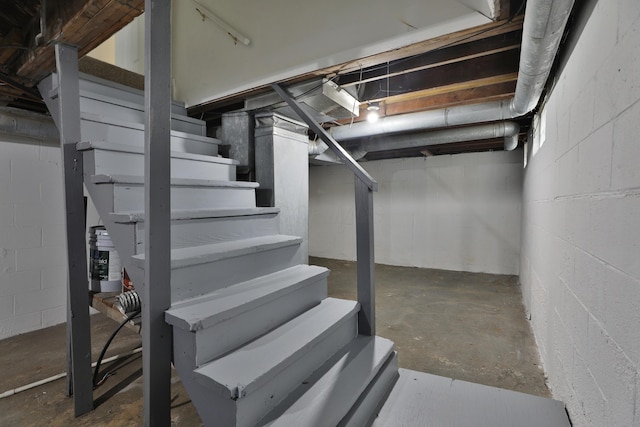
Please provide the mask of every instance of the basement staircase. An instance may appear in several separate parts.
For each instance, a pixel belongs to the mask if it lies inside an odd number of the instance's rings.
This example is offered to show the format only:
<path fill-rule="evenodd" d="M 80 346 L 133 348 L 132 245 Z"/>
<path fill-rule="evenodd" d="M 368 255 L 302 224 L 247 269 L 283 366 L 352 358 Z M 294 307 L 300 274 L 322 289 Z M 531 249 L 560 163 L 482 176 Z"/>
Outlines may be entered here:
<path fill-rule="evenodd" d="M 219 140 L 206 137 L 205 123 L 187 116 L 185 107 L 175 101 L 172 105 L 171 160 L 171 306 L 164 319 L 173 327 L 174 365 L 201 418 L 206 425 L 214 426 L 363 426 L 371 424 L 398 377 L 397 356 L 392 342 L 379 337 L 358 335 L 357 327 L 358 302 L 327 298 L 327 269 L 304 264 L 300 237 L 280 234 L 277 208 L 256 207 L 255 193 L 258 183 L 236 181 L 236 161 L 218 156 Z M 134 283 L 143 283 L 144 269 L 144 98 L 141 92 L 84 75 L 80 80 L 82 141 L 76 147 L 83 153 L 85 185 Z"/>

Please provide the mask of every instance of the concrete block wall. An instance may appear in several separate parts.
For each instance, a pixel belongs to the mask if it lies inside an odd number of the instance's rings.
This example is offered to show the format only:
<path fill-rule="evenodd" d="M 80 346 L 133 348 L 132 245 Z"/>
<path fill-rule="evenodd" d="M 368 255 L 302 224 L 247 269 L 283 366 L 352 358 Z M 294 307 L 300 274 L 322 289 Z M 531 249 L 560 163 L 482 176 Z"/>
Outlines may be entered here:
<path fill-rule="evenodd" d="M 564 401 L 575 426 L 640 426 L 640 217 L 640 1 L 621 1 L 586 1 L 575 23 L 576 27 L 549 98 L 536 121 L 546 123 L 544 133 L 539 125 L 530 146 L 536 153 L 529 158 L 524 177 L 521 276 L 525 305 L 529 311 L 550 387 L 555 397 Z"/>
<path fill-rule="evenodd" d="M 61 160 L 59 147 L 38 141 L 0 135 L 0 339 L 66 321 L 66 254 Z"/>
<path fill-rule="evenodd" d="M 375 258 L 378 263 L 394 265 L 504 274 L 518 274 L 520 238 L 522 167 L 522 151 L 473 153 L 425 158 L 413 158 L 373 161 L 362 164 L 379 183 L 379 190 L 374 196 Z M 310 168 L 309 243 L 310 255 L 338 259 L 355 260 L 355 216 L 353 175 L 342 165 L 315 167 Z"/>

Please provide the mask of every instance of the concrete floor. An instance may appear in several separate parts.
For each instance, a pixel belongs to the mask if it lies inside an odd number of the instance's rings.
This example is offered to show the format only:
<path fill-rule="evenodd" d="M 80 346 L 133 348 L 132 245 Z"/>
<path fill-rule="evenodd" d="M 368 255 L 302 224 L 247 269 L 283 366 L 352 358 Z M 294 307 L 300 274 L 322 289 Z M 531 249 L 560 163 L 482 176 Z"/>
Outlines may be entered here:
<path fill-rule="evenodd" d="M 543 372 L 539 365 L 537 351 L 522 305 L 520 290 L 515 276 L 492 275 L 377 265 L 376 270 L 377 334 L 395 341 L 401 367 L 542 396 L 549 396 Z M 142 403 L 141 358 L 139 353 L 128 358 L 112 369 L 115 374 L 93 392 L 97 408 L 93 412 L 74 419 L 72 400 L 64 395 L 65 380 L 61 379 L 0 400 L 0 426 L 136 426 L 142 423 Z M 65 368 L 65 325 L 60 325 L 0 341 L 0 393 L 62 372 Z M 332 297 L 355 298 L 355 263 L 313 257 L 309 263 L 330 267 L 329 292 Z M 175 375 L 172 382 L 172 426 L 201 426 L 200 420 L 179 380 Z M 92 316 L 92 346 L 95 360 L 102 346 L 117 324 L 103 315 Z M 107 356 L 123 353 L 140 346 L 140 336 L 125 328 L 114 341 Z"/>

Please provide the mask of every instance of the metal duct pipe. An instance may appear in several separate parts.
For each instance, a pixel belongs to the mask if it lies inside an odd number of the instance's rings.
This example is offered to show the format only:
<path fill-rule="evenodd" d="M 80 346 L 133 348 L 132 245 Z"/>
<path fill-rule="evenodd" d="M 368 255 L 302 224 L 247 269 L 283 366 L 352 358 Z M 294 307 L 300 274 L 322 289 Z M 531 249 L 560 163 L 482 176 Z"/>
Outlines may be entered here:
<path fill-rule="evenodd" d="M 537 104 L 553 63 L 568 18 L 575 0 L 527 0 L 523 29 L 523 36 L 518 78 L 514 97 L 509 100 L 476 104 L 394 116 L 383 117 L 375 123 L 361 122 L 348 126 L 335 127 L 331 129 L 332 136 L 339 141 L 381 134 L 413 131 L 510 119 L 521 116 L 531 111 Z"/>
<path fill-rule="evenodd" d="M 319 139 L 314 139 L 316 140 L 309 140 L 308 145 L 308 152 L 309 156 L 312 156 L 319 155 L 325 152 L 328 148 L 328 147 L 323 141 Z"/>
<path fill-rule="evenodd" d="M 0 133 L 38 139 L 50 139 L 59 140 L 59 134 L 58 130 L 50 116 L 45 115 L 14 108 L 6 107 L 0 107 Z"/>
<path fill-rule="evenodd" d="M 366 152 L 374 152 L 415 147 L 420 147 L 441 144 L 505 137 L 505 150 L 511 151 L 516 148 L 518 140 L 519 126 L 516 122 L 506 121 L 507 122 L 492 123 L 461 128 L 437 130 L 426 133 L 416 134 L 405 134 L 390 136 L 375 136 L 364 141 L 358 146 L 359 150 Z"/>

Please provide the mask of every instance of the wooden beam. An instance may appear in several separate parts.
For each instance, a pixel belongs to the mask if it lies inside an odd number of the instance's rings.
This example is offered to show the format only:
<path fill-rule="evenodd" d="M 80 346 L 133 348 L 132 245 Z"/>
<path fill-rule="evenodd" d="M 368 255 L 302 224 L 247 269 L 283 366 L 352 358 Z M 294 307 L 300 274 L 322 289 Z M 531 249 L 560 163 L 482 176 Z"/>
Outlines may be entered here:
<path fill-rule="evenodd" d="M 422 70 L 470 59 L 519 48 L 521 43 L 521 31 L 514 31 L 509 33 L 491 37 L 473 42 L 427 52 L 411 57 L 392 62 L 387 65 L 381 65 L 368 69 L 347 74 L 341 74 L 337 81 L 342 87 L 346 87 L 409 72 Z"/>
<path fill-rule="evenodd" d="M 519 50 L 509 50 L 507 51 L 468 60 L 458 63 L 448 64 L 425 70 L 413 72 L 388 78 L 365 86 L 360 99 L 367 102 L 381 98 L 385 98 L 399 94 L 418 91 L 467 81 L 471 78 L 487 78 L 514 72 L 518 69 Z"/>
<path fill-rule="evenodd" d="M 44 44 L 36 47 L 34 40 L 30 50 L 23 53 L 15 67 L 15 74 L 30 81 L 34 84 L 51 72 L 55 69 L 55 61 L 53 47 L 47 42 L 54 40 L 78 47 L 79 56 L 83 56 L 130 22 L 144 11 L 144 0 L 76 0 L 67 2 L 53 2 L 50 7 L 53 11 L 47 18 L 48 22 L 57 23 L 48 28 Z"/>

